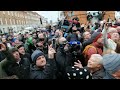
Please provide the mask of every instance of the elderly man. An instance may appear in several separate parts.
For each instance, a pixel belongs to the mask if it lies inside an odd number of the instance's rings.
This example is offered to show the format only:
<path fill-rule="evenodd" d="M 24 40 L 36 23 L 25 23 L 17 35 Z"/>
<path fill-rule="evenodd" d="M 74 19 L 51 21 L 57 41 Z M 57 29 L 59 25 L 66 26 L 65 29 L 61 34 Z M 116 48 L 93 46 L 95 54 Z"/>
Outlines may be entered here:
<path fill-rule="evenodd" d="M 90 32 L 87 31 L 83 33 L 84 41 L 90 39 L 91 37 L 91 36 Z"/>
<path fill-rule="evenodd" d="M 91 36 L 90 32 L 87 31 L 83 33 L 83 39 L 84 39 L 82 44 L 83 46 L 84 47 L 92 43 Z"/>
<path fill-rule="evenodd" d="M 115 52 L 117 45 L 116 43 L 119 40 L 120 37 L 119 34 L 118 34 L 116 29 L 113 29 L 113 32 L 112 33 L 110 33 L 110 38 L 107 37 L 107 32 L 110 31 L 109 27 L 108 26 L 105 26 L 105 30 L 103 34 L 103 38 L 104 38 L 104 49 L 103 50 L 105 53 L 107 49 L 114 50 Z M 116 30 L 116 31 L 115 31 Z"/>
<path fill-rule="evenodd" d="M 92 54 L 89 60 L 88 61 L 87 67 L 83 67 L 90 71 L 91 74 L 92 72 L 92 79 L 103 79 L 104 75 L 105 75 L 103 67 L 103 57 L 101 55 L 97 54 Z M 81 62 L 80 63 L 79 59 L 77 63 L 76 61 L 74 66 L 76 67 L 83 68 Z"/>

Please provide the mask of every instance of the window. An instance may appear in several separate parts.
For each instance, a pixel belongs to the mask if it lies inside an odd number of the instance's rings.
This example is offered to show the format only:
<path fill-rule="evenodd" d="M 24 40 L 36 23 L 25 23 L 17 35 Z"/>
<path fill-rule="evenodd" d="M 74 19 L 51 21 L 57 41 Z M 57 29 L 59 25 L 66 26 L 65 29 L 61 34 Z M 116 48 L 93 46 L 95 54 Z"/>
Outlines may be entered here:
<path fill-rule="evenodd" d="M 18 25 L 18 20 L 16 20 L 16 24 Z"/>
<path fill-rule="evenodd" d="M 13 19 L 13 23 L 15 26 L 15 19 Z"/>
<path fill-rule="evenodd" d="M 10 18 L 10 25 L 12 25 L 12 22 Z"/>
<path fill-rule="evenodd" d="M 19 21 L 20 26 L 21 24 L 20 19 Z"/>
<path fill-rule="evenodd" d="M 5 17 L 5 23 L 7 26 L 7 19 Z"/>
<path fill-rule="evenodd" d="M 3 18 L 0 18 L 0 26 L 1 24 L 1 19 Z"/>
<path fill-rule="evenodd" d="M 0 20 L 0 25 L 3 25 L 3 22 L 1 17 Z"/>

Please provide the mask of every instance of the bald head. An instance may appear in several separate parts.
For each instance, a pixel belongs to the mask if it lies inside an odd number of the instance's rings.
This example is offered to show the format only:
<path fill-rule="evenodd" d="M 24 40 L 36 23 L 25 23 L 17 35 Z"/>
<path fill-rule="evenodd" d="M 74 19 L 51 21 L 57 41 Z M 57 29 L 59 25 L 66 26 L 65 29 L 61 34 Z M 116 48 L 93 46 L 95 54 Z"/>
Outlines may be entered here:
<path fill-rule="evenodd" d="M 60 38 L 59 39 L 59 44 L 62 44 L 67 41 L 66 38 L 62 37 Z"/>
<path fill-rule="evenodd" d="M 40 38 L 44 38 L 44 37 L 43 33 L 41 33 L 37 36 Z"/>
<path fill-rule="evenodd" d="M 118 32 L 116 28 L 114 28 L 110 27 L 108 31 L 108 34 L 109 32 L 111 36 L 112 33 L 117 33 Z"/>
<path fill-rule="evenodd" d="M 119 33 L 120 31 L 120 26 L 116 26 L 118 27 L 116 28 Z"/>

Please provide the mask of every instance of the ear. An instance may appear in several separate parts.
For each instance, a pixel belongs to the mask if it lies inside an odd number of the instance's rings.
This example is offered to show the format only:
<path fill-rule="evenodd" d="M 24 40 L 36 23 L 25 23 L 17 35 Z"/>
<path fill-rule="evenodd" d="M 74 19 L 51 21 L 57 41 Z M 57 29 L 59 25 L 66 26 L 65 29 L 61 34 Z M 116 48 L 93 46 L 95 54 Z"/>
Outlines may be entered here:
<path fill-rule="evenodd" d="M 115 72 L 114 74 L 111 75 L 116 78 L 117 78 L 117 76 Z"/>
<path fill-rule="evenodd" d="M 101 64 L 98 64 L 97 67 L 98 68 L 100 69 L 102 66 Z"/>

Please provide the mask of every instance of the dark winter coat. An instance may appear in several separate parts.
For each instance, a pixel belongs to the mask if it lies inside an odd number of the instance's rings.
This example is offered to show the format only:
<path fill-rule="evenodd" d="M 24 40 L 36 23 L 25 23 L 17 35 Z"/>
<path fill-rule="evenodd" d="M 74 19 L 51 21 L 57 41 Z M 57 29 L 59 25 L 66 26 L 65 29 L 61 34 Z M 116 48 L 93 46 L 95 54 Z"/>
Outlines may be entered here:
<path fill-rule="evenodd" d="M 29 79 L 30 65 L 30 63 L 28 59 L 26 58 L 22 59 L 21 60 L 19 63 L 19 64 L 14 61 L 8 61 L 7 66 L 6 64 L 5 70 L 8 76 L 16 75 L 19 79 Z"/>
<path fill-rule="evenodd" d="M 4 55 L 4 51 L 0 51 L 0 62 L 6 58 L 5 53 Z"/>
<path fill-rule="evenodd" d="M 103 78 L 105 75 L 104 69 L 101 69 L 93 73 L 92 74 L 92 79 L 103 79 Z"/>
<path fill-rule="evenodd" d="M 25 55 L 20 54 L 20 57 L 23 58 L 27 58 L 30 62 L 31 63 L 32 63 L 31 56 L 29 53 L 25 53 Z"/>
<path fill-rule="evenodd" d="M 63 52 L 63 49 L 62 51 L 59 47 L 56 54 L 56 63 L 58 70 L 59 73 L 58 78 L 60 74 L 61 79 L 62 78 L 64 78 L 64 74 L 67 66 L 72 66 L 72 61 L 73 63 L 72 59 L 72 55 L 71 54 L 67 54 Z"/>
<path fill-rule="evenodd" d="M 93 42 L 93 40 L 91 38 L 87 40 L 84 40 L 82 44 L 84 50 L 85 47 Z"/>
<path fill-rule="evenodd" d="M 55 64 L 55 60 L 46 60 L 49 61 L 49 63 L 48 61 L 45 67 L 46 68 L 39 68 L 35 65 L 31 65 L 30 68 L 30 79 L 56 79 L 55 72 L 56 74 L 55 68 L 56 70 Z"/>

